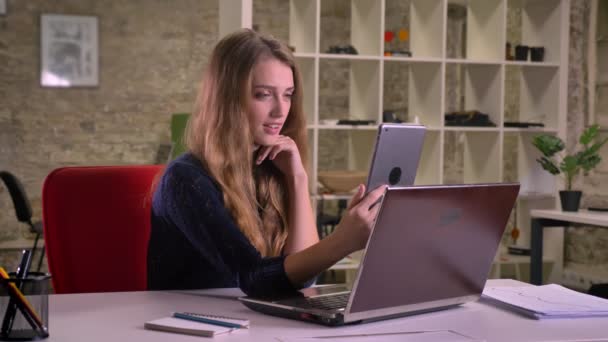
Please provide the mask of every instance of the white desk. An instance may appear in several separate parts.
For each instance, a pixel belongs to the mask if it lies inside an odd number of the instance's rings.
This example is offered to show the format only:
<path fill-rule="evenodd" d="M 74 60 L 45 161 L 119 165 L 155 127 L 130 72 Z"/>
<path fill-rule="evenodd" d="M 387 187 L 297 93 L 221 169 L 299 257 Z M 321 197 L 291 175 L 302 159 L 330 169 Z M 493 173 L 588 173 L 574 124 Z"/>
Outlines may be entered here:
<path fill-rule="evenodd" d="M 592 212 L 585 210 L 580 210 L 577 212 L 566 212 L 559 210 L 531 210 L 530 214 L 532 218 L 531 225 L 530 282 L 537 285 L 542 283 L 542 268 L 543 246 L 543 229 L 551 227 L 562 227 L 569 226 L 573 223 L 580 224 L 592 225 L 600 227 L 608 227 L 608 213 L 604 212 Z"/>
<path fill-rule="evenodd" d="M 559 319 L 540 321 L 529 319 L 482 302 L 469 303 L 457 308 L 419 315 L 365 324 L 333 328 L 302 322 L 268 316 L 251 311 L 235 300 L 238 290 L 232 289 L 185 292 L 146 292 L 58 295 L 50 295 L 50 336 L 46 341 L 50 342 L 141 341 L 206 341 L 205 338 L 164 332 L 144 330 L 143 325 L 145 321 L 166 316 L 173 311 L 189 311 L 231 315 L 250 319 L 251 327 L 212 339 L 219 341 L 276 341 L 276 337 L 306 337 L 371 333 L 450 329 L 480 339 L 490 341 L 537 341 L 558 340 L 563 341 L 587 339 L 608 340 L 608 318 L 576 319 Z M 488 285 L 520 286 L 525 284 L 511 280 L 489 280 Z"/>

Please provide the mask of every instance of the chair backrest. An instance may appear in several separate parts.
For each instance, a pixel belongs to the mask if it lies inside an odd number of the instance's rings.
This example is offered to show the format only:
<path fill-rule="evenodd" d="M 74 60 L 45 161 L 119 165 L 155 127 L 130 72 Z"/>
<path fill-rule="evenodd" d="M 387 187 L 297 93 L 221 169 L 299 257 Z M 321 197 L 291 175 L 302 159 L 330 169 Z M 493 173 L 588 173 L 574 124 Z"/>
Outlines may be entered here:
<path fill-rule="evenodd" d="M 137 291 L 146 289 L 146 258 L 150 229 L 150 208 L 153 182 L 164 166 L 160 165 L 135 166 L 65 167 L 52 171 L 46 178 L 43 186 L 42 203 L 45 242 L 49 269 L 51 273 L 55 293 L 109 292 L 118 291 Z"/>

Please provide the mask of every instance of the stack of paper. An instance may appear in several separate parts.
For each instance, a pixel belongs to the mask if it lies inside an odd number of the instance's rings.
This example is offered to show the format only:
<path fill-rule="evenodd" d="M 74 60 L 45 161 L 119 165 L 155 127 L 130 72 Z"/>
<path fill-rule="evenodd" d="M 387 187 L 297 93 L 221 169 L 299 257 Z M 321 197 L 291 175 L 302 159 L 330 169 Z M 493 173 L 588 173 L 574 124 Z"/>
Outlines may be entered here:
<path fill-rule="evenodd" d="M 566 318 L 585 317 L 608 316 L 608 300 L 577 292 L 555 284 L 539 286 L 505 287 L 486 287 L 483 292 L 483 297 L 489 300 L 506 306 L 528 316 L 538 319 L 547 318 Z"/>

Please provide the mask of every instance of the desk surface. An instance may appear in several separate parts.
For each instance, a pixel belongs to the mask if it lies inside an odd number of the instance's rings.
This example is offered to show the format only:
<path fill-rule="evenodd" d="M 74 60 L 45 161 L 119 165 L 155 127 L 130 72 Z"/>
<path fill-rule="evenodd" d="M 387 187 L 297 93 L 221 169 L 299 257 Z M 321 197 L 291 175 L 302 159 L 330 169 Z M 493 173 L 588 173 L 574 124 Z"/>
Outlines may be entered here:
<path fill-rule="evenodd" d="M 608 226 L 608 212 L 590 211 L 582 209 L 577 212 L 567 212 L 559 210 L 531 210 L 530 215 L 534 218 L 543 218 L 566 221 L 568 222 L 594 225 L 601 226 Z"/>
<path fill-rule="evenodd" d="M 560 319 L 536 321 L 490 305 L 483 301 L 470 303 L 453 309 L 371 323 L 335 328 L 268 316 L 251 311 L 234 299 L 240 292 L 234 289 L 218 289 L 216 290 L 177 292 L 133 292 L 57 295 L 50 295 L 50 336 L 46 341 L 59 341 L 63 342 L 80 341 L 201 341 L 200 337 L 155 331 L 144 330 L 143 325 L 145 321 L 167 316 L 173 311 L 205 312 L 247 318 L 251 320 L 251 328 L 240 330 L 214 338 L 223 341 L 275 341 L 282 337 L 307 337 L 431 330 L 451 330 L 483 340 L 492 341 L 515 341 L 554 340 L 565 341 L 587 339 L 597 341 L 601 338 L 608 340 L 608 318 Z M 488 280 L 488 286 L 519 286 L 525 284 L 512 280 Z"/>

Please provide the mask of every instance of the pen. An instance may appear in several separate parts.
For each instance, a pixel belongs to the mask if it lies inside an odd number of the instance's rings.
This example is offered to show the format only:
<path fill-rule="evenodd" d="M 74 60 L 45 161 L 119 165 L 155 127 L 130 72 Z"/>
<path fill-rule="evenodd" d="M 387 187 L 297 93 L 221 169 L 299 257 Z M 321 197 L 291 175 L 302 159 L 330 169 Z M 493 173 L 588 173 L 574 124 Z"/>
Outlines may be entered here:
<path fill-rule="evenodd" d="M 188 320 L 217 325 L 232 328 L 246 328 L 248 327 L 237 323 L 227 322 L 215 319 L 192 315 L 184 313 L 174 312 L 172 317 Z"/>

